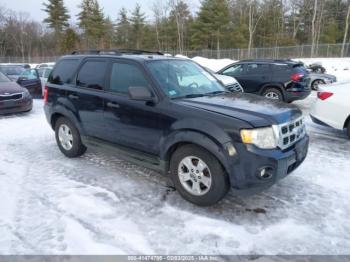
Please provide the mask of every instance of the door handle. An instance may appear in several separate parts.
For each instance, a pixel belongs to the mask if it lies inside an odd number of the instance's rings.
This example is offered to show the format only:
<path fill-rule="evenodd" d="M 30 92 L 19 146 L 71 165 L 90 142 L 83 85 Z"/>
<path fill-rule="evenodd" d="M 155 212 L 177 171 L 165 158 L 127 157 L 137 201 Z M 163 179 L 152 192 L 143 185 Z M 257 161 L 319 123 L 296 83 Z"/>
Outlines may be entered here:
<path fill-rule="evenodd" d="M 120 105 L 116 103 L 112 102 L 108 102 L 107 105 L 108 107 L 113 108 L 120 108 Z"/>
<path fill-rule="evenodd" d="M 70 99 L 74 99 L 75 100 L 79 99 L 79 96 L 77 95 L 71 94 L 68 96 Z"/>

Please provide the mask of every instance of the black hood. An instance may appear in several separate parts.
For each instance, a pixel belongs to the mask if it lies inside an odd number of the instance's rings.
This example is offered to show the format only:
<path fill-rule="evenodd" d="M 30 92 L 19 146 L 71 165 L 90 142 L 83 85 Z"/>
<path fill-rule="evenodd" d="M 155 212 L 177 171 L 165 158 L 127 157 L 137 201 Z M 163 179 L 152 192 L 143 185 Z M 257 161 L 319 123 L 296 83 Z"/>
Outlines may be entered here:
<path fill-rule="evenodd" d="M 238 93 L 234 93 L 230 94 L 226 94 L 213 96 L 208 96 L 193 98 L 189 98 L 177 100 L 177 102 L 187 106 L 193 107 L 228 116 L 248 122 L 254 127 L 268 126 L 274 124 L 279 124 L 284 123 L 301 116 L 302 114 L 301 110 L 292 105 L 277 101 L 269 100 L 260 96 L 250 94 Z"/>

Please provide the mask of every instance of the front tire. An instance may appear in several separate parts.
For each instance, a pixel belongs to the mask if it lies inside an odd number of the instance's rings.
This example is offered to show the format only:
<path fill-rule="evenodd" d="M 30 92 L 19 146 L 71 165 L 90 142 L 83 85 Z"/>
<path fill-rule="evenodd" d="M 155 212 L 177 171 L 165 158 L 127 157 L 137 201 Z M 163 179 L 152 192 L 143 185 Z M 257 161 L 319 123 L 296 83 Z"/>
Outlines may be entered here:
<path fill-rule="evenodd" d="M 78 157 L 84 154 L 87 148 L 82 144 L 81 138 L 80 134 L 78 130 L 70 120 L 64 117 L 60 117 L 57 121 L 55 125 L 55 135 L 57 144 L 60 150 L 65 156 L 69 158 L 73 158 Z"/>
<path fill-rule="evenodd" d="M 188 201 L 200 206 L 209 206 L 214 204 L 221 200 L 227 193 L 229 189 L 229 181 L 225 171 L 219 162 L 211 153 L 200 147 L 193 145 L 185 145 L 175 151 L 171 158 L 170 165 L 170 175 L 175 187 L 182 197 Z"/>
<path fill-rule="evenodd" d="M 347 127 L 347 135 L 349 138 L 350 140 L 350 120 Z"/>
<path fill-rule="evenodd" d="M 266 98 L 270 99 L 275 100 L 283 101 L 284 100 L 281 91 L 276 88 L 267 88 L 263 93 L 262 95 Z"/>

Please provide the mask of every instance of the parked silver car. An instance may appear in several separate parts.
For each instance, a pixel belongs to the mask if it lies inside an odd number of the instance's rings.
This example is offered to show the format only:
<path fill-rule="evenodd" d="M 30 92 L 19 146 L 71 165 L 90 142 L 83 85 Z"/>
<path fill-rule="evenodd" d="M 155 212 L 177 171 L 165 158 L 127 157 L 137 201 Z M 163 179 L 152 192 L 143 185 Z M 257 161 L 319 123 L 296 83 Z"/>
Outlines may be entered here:
<path fill-rule="evenodd" d="M 334 75 L 318 73 L 311 72 L 309 73 L 310 79 L 311 89 L 317 91 L 319 85 L 329 84 L 333 83 L 337 81 L 336 77 Z"/>

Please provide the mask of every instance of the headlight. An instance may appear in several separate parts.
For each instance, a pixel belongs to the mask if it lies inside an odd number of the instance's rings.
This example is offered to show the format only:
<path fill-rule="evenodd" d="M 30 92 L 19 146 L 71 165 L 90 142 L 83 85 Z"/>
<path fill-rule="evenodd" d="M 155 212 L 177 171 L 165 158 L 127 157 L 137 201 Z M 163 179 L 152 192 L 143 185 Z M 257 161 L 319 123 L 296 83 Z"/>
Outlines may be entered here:
<path fill-rule="evenodd" d="M 243 143 L 248 144 L 253 144 L 262 149 L 271 149 L 276 148 L 278 143 L 278 139 L 273 127 L 267 127 L 263 128 L 249 129 L 241 130 L 241 136 Z"/>
<path fill-rule="evenodd" d="M 23 92 L 23 97 L 26 98 L 30 97 L 31 96 L 28 90 L 26 88 Z"/>

